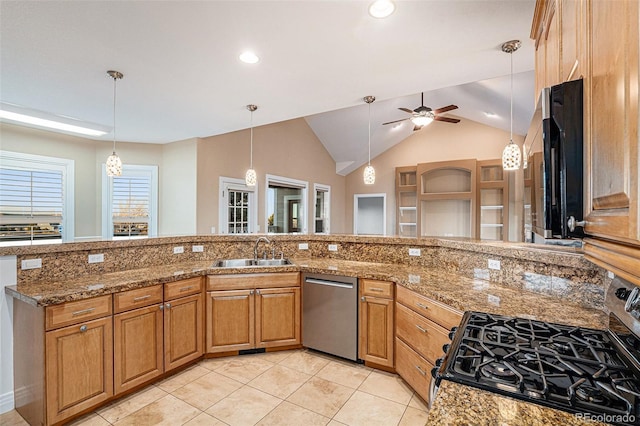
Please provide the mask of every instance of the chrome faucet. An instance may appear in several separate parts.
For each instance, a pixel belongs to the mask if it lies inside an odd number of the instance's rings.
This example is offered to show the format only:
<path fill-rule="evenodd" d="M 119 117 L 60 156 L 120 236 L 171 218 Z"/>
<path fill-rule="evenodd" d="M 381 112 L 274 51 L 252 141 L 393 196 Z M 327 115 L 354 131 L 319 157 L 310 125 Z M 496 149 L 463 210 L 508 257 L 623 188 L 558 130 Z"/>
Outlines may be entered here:
<path fill-rule="evenodd" d="M 271 244 L 271 241 L 267 238 L 263 236 L 262 236 L 257 239 L 257 240 L 254 247 L 254 260 L 256 260 L 257 262 L 258 256 L 258 247 L 260 242 L 263 241 L 267 243 L 267 244 Z"/>

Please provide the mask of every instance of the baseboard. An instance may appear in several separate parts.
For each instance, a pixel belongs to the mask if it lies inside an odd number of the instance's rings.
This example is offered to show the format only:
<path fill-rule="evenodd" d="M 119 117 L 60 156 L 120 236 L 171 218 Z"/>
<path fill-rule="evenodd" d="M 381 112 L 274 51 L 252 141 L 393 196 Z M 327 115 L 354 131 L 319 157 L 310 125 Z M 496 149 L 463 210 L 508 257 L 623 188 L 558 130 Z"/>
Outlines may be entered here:
<path fill-rule="evenodd" d="M 15 408 L 14 397 L 14 393 L 15 392 L 11 391 L 4 394 L 0 395 L 0 414 L 13 410 Z"/>

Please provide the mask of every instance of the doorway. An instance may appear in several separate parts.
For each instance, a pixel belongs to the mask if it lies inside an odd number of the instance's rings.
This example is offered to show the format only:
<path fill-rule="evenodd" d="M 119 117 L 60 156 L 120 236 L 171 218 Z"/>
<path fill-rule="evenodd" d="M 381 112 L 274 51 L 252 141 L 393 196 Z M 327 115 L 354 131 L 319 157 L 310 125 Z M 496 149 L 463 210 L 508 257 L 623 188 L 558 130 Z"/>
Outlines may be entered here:
<path fill-rule="evenodd" d="M 357 235 L 386 235 L 386 194 L 354 194 L 354 233 Z"/>

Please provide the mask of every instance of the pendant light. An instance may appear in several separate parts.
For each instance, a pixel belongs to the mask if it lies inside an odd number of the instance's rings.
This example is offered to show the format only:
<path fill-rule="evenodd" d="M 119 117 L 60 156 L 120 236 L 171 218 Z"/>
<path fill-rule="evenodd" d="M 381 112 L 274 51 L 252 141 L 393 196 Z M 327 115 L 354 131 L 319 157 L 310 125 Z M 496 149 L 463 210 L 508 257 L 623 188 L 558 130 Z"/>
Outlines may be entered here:
<path fill-rule="evenodd" d="M 511 88 L 510 111 L 510 141 L 504 149 L 502 156 L 502 164 L 504 170 L 516 170 L 520 168 L 522 155 L 519 146 L 513 142 L 513 54 L 521 46 L 521 42 L 518 40 L 512 40 L 502 44 L 502 51 L 510 54 L 511 68 L 510 82 Z"/>
<path fill-rule="evenodd" d="M 253 156 L 253 112 L 257 110 L 258 106 L 250 104 L 245 107 L 251 112 L 250 142 L 251 140 L 250 151 L 250 167 L 247 171 L 245 177 L 245 184 L 250 187 L 256 186 L 257 181 L 257 176 L 256 172 L 253 168 L 252 158 Z"/>
<path fill-rule="evenodd" d="M 368 104 L 368 164 L 364 170 L 364 184 L 369 185 L 373 185 L 375 182 L 375 170 L 371 164 L 371 103 L 375 101 L 375 96 L 366 96 L 362 99 Z"/>
<path fill-rule="evenodd" d="M 115 149 L 116 143 L 116 84 L 117 80 L 123 78 L 123 74 L 121 72 L 110 70 L 106 73 L 113 79 L 114 83 L 113 96 L 113 151 L 111 155 L 107 158 L 106 164 L 106 168 L 107 176 L 111 177 L 116 176 L 121 176 L 122 172 L 122 164 L 121 160 L 117 154 Z"/>

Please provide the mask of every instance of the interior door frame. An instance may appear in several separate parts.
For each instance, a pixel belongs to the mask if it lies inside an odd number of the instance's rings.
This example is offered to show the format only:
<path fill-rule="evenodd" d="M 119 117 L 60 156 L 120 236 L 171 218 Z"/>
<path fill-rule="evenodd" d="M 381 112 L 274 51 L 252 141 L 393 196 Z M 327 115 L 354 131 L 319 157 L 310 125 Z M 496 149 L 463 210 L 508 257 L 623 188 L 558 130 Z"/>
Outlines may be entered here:
<path fill-rule="evenodd" d="M 354 235 L 358 235 L 358 210 L 359 200 L 362 198 L 382 198 L 383 202 L 383 231 L 382 235 L 385 236 L 387 235 L 387 224 L 386 201 L 386 193 L 372 193 L 368 194 L 354 194 L 353 211 L 353 231 Z"/>

